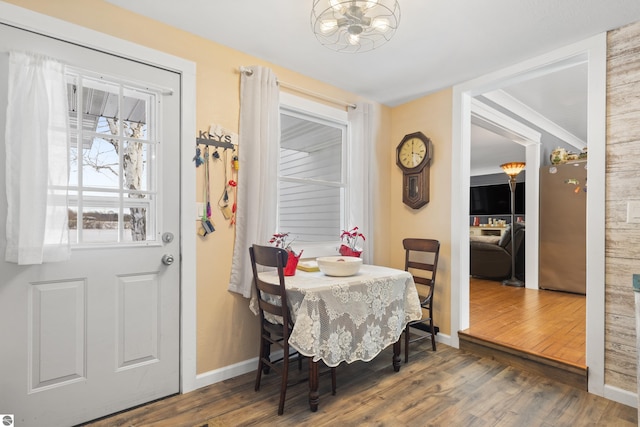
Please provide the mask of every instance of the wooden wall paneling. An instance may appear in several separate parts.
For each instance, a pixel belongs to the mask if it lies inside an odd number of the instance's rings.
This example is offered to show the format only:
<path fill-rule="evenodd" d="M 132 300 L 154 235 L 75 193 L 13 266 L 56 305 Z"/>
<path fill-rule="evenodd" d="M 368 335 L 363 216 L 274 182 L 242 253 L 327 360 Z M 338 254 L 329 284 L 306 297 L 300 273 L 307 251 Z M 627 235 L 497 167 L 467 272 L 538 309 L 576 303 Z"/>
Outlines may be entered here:
<path fill-rule="evenodd" d="M 631 288 L 630 283 L 632 276 L 639 268 L 637 259 L 629 258 L 610 258 L 607 263 L 605 273 L 605 281 L 610 286 L 617 286 L 625 288 L 627 287 Z M 633 302 L 629 300 L 628 304 L 633 304 Z"/>
<path fill-rule="evenodd" d="M 625 115 L 620 115 L 608 116 L 606 120 L 607 132 L 607 145 L 631 141 L 638 141 L 638 135 L 640 132 L 640 125 L 638 122 L 638 118 L 636 114 L 629 114 Z"/>
<path fill-rule="evenodd" d="M 640 145 L 638 140 L 632 140 L 608 145 L 606 156 L 606 172 L 609 173 L 623 172 L 632 169 L 638 170 L 640 167 Z M 615 191 L 619 187 L 612 187 L 611 190 Z M 636 132 L 640 133 L 640 124 Z M 633 189 L 636 193 L 637 189 Z"/>
<path fill-rule="evenodd" d="M 614 286 L 610 284 L 607 288 L 605 300 L 605 307 L 609 313 L 615 313 L 616 316 L 623 316 L 630 319 L 628 324 L 625 326 L 632 327 L 635 331 L 635 313 L 633 289 L 627 286 Z"/>
<path fill-rule="evenodd" d="M 611 228 L 607 227 L 605 239 L 605 257 L 616 257 L 623 258 L 640 259 L 640 246 L 636 243 L 640 241 L 640 230 L 624 228 Z M 626 285 L 631 286 L 631 279 L 630 277 Z M 637 271 L 640 271 L 640 265 L 638 265 Z"/>
<path fill-rule="evenodd" d="M 605 263 L 605 314 L 605 384 L 637 393 L 637 362 L 635 312 L 635 305 L 632 287 L 632 273 L 640 273 L 640 249 L 637 244 L 640 238 L 640 224 L 626 222 L 627 201 L 640 199 L 640 180 L 637 173 L 640 164 L 640 85 L 640 22 L 608 32 L 607 63 L 607 137 Z"/>

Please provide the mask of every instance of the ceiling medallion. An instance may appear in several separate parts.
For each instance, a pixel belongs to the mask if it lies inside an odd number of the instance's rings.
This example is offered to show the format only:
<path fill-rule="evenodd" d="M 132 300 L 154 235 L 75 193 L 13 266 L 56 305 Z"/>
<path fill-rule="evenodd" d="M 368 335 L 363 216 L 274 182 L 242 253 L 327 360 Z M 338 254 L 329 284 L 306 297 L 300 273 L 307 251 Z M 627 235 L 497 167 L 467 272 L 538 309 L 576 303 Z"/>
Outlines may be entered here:
<path fill-rule="evenodd" d="M 311 16 L 311 23 L 314 33 L 321 44 L 328 48 L 339 52 L 350 53 L 366 52 L 377 48 L 391 39 L 395 33 L 400 21 L 400 9 L 397 0 L 314 0 Z"/>

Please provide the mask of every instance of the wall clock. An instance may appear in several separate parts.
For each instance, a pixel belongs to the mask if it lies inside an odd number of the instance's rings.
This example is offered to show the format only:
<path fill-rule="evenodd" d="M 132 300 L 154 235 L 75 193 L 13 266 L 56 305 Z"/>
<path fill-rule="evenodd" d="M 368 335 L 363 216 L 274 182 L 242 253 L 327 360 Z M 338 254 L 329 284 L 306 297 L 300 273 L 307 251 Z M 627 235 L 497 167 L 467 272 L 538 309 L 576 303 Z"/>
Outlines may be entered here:
<path fill-rule="evenodd" d="M 403 185 L 402 189 L 403 199 L 403 203 L 412 208 L 417 209 L 425 205 L 429 202 L 429 176 L 433 147 L 430 139 L 420 132 L 415 132 L 404 136 L 397 148 L 396 153 L 396 162 L 398 166 L 403 172 Z"/>

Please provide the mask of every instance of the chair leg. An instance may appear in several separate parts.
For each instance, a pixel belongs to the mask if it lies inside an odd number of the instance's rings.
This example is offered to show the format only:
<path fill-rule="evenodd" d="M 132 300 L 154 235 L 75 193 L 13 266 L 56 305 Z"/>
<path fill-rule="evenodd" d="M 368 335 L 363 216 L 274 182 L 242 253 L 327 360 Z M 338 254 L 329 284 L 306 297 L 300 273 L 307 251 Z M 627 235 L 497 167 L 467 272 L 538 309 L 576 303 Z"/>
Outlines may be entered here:
<path fill-rule="evenodd" d="M 259 364 L 258 364 L 256 380 L 255 385 L 255 391 L 258 391 L 260 387 L 261 377 L 263 370 L 266 366 L 263 362 L 264 358 L 265 346 L 265 341 L 263 337 L 261 336 L 259 356 Z"/>
<path fill-rule="evenodd" d="M 336 393 L 336 368 L 334 367 L 331 368 L 332 386 L 332 395 L 335 395 Z"/>
<path fill-rule="evenodd" d="M 263 360 L 270 361 L 270 355 L 271 343 L 270 341 L 265 339 L 264 342 L 264 349 L 263 356 L 261 356 L 265 359 Z M 265 374 L 269 374 L 270 370 L 270 366 L 268 364 L 264 364 L 263 367 L 263 373 Z M 267 335 L 270 337 L 270 334 Z"/>
<path fill-rule="evenodd" d="M 288 377 L 289 365 L 289 357 L 285 356 L 283 362 L 282 376 L 281 383 L 280 398 L 278 410 L 278 415 L 282 415 L 284 410 L 284 406 L 286 395 Z M 288 354 L 288 349 L 285 345 L 284 354 Z"/>
<path fill-rule="evenodd" d="M 433 325 L 433 319 L 431 316 L 430 321 L 430 329 L 431 333 L 432 349 L 434 351 L 436 351 L 436 344 L 435 329 Z"/>
<path fill-rule="evenodd" d="M 407 325 L 404 332 L 405 336 L 405 358 L 404 362 L 407 363 L 408 363 L 409 355 L 409 348 L 410 334 L 409 330 L 410 326 L 408 325 Z"/>

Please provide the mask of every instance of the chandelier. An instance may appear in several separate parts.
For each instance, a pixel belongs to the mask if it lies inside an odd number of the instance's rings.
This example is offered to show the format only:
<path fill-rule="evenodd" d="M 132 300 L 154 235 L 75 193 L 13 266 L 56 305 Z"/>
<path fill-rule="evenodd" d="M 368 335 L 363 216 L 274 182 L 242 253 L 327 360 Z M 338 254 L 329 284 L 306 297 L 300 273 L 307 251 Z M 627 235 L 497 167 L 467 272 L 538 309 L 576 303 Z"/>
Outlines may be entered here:
<path fill-rule="evenodd" d="M 317 38 L 323 46 L 339 52 L 352 53 L 370 51 L 389 41 L 395 33 L 400 19 L 400 9 L 397 0 L 314 0 L 311 16 L 311 25 Z"/>

